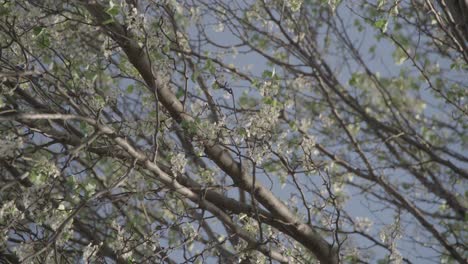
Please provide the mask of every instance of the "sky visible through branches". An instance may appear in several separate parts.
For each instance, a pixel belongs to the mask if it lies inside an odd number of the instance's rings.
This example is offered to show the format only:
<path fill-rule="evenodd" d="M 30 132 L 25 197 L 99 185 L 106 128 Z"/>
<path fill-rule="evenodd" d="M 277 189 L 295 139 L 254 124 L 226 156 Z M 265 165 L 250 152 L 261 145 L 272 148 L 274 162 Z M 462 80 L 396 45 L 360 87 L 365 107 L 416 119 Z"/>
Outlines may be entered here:
<path fill-rule="evenodd" d="M 190 1 L 116 0 L 90 1 L 17 0 L 0 2 L 0 263 L 417 263 L 467 263 L 467 133 L 468 5 L 462 0 L 418 1 L 261 0 L 245 1 L 203 0 Z"/>

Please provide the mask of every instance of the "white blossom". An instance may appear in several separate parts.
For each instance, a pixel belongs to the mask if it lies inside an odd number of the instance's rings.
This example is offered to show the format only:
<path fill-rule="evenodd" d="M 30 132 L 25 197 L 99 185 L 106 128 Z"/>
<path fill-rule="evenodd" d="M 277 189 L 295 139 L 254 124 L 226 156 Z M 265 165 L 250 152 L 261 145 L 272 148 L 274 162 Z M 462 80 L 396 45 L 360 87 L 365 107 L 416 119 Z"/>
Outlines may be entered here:
<path fill-rule="evenodd" d="M 14 201 L 12 200 L 11 200 L 4 203 L 0 210 L 0 222 L 1 224 L 2 220 L 7 219 L 7 217 L 14 217 L 18 215 L 20 213 L 17 208 Z"/>
<path fill-rule="evenodd" d="M 223 32 L 224 30 L 224 24 L 221 22 L 219 23 L 215 26 L 214 26 L 213 30 L 216 32 Z"/>
<path fill-rule="evenodd" d="M 185 168 L 187 163 L 187 159 L 185 158 L 185 154 L 181 153 L 178 153 L 171 158 L 171 165 L 172 165 L 171 169 L 174 175 L 182 174 L 185 172 Z"/>
<path fill-rule="evenodd" d="M 260 109 L 260 110 L 257 114 L 250 117 L 244 127 L 246 128 L 247 132 L 247 137 L 264 135 L 266 133 L 271 133 L 271 131 L 277 123 L 280 113 L 278 107 L 270 105 L 266 105 Z"/>
<path fill-rule="evenodd" d="M 286 2 L 288 6 L 291 10 L 291 11 L 296 12 L 300 10 L 302 4 L 302 0 L 287 0 L 284 2 Z"/>
<path fill-rule="evenodd" d="M 397 240 L 401 238 L 402 234 L 399 222 L 399 217 L 398 219 L 397 217 L 396 222 L 384 227 L 381 231 L 379 235 L 382 242 L 388 246 L 391 253 L 389 257 L 390 262 L 392 263 L 399 264 L 403 263 L 403 259 L 401 254 L 397 248 Z"/>
<path fill-rule="evenodd" d="M 122 255 L 123 258 L 127 259 L 132 257 L 133 253 L 132 251 L 128 251 L 123 254 Z"/>
<path fill-rule="evenodd" d="M 357 230 L 361 232 L 368 232 L 371 227 L 373 223 L 369 218 L 365 217 L 356 217 L 355 222 L 355 226 L 356 230 Z"/>
<path fill-rule="evenodd" d="M 52 229 L 57 230 L 58 227 L 66 220 L 68 216 L 66 212 L 57 210 L 54 210 L 53 213 L 48 216 L 45 222 L 45 224 L 50 226 Z"/>
<path fill-rule="evenodd" d="M 248 151 L 248 153 L 251 159 L 258 165 L 262 164 L 264 160 L 268 158 L 270 153 L 269 154 L 268 149 L 266 145 L 258 145 L 258 146 L 251 148 Z"/>
<path fill-rule="evenodd" d="M 14 250 L 16 254 L 20 260 L 20 262 L 23 262 L 25 258 L 29 257 L 30 256 L 35 253 L 35 251 L 33 245 L 30 243 L 23 243 L 25 242 L 21 243 L 16 247 L 15 246 Z"/>
<path fill-rule="evenodd" d="M 10 157 L 14 155 L 15 151 L 23 147 L 23 142 L 21 138 L 15 138 L 15 136 L 11 134 L 4 136 L 4 139 L 0 139 L 0 158 L 5 157 Z"/>
<path fill-rule="evenodd" d="M 301 143 L 301 147 L 303 148 L 305 153 L 310 155 L 312 153 L 317 150 L 315 148 L 316 141 L 314 137 L 310 135 L 304 137 Z"/>
<path fill-rule="evenodd" d="M 82 258 L 87 263 L 91 263 L 87 261 L 93 256 L 93 255 L 97 253 L 97 251 L 102 244 L 102 241 L 101 244 L 97 245 L 92 245 L 92 243 L 90 243 L 83 249 L 83 253 Z"/>

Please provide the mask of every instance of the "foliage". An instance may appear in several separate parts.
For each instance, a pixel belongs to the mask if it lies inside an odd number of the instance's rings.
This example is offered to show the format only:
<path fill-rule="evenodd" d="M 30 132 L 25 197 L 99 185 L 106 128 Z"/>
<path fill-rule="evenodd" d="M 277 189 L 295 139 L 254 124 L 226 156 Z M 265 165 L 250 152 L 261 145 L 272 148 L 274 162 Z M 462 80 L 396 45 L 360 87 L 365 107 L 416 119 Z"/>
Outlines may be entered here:
<path fill-rule="evenodd" d="M 258 0 L 244 1 L 210 0 L 125 0 L 96 1 L 6 0 L 0 3 L 0 261 L 4 263 L 273 263 L 467 263 L 467 116 L 468 25 L 466 1 L 409 1 L 389 0 L 367 1 Z"/>

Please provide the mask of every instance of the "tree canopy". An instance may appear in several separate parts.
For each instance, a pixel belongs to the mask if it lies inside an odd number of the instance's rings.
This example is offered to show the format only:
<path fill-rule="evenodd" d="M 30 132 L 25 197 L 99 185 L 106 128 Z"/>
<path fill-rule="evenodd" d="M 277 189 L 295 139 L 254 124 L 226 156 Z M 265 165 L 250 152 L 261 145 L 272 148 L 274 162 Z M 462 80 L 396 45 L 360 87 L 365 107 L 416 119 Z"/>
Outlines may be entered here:
<path fill-rule="evenodd" d="M 468 103 L 468 2 L 464 0 L 381 0 L 373 1 L 305 0 L 2 0 L 0 6 L 0 263 L 390 263 L 467 263 Z"/>

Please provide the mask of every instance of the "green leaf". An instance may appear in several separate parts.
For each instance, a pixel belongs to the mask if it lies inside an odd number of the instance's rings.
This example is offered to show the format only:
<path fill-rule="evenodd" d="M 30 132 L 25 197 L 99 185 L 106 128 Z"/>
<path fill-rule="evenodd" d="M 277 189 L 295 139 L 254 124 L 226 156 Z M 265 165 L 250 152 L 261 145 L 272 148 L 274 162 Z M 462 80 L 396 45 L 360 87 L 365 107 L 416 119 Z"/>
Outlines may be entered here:
<path fill-rule="evenodd" d="M 263 100 L 264 103 L 268 105 L 275 106 L 278 104 L 278 101 L 274 99 L 271 97 L 265 97 Z"/>
<path fill-rule="evenodd" d="M 9 10 L 11 10 L 10 6 L 7 1 L 6 3 L 2 4 L 0 7 L 0 16 L 4 16 L 8 15 L 11 11 Z"/>
<path fill-rule="evenodd" d="M 86 183 L 83 187 L 85 192 L 85 195 L 89 197 L 90 196 L 95 192 L 96 188 L 96 184 L 94 180 L 90 180 L 90 181 Z"/>
<path fill-rule="evenodd" d="M 41 26 L 38 26 L 34 28 L 33 31 L 34 35 L 37 37 L 39 36 L 44 32 L 45 28 Z"/>
<path fill-rule="evenodd" d="M 109 2 L 110 6 L 105 12 L 111 16 L 114 17 L 119 14 L 119 10 L 120 11 L 118 6 L 113 3 L 115 2 L 111 1 Z"/>
<path fill-rule="evenodd" d="M 269 41 L 268 43 L 269 40 L 265 38 L 262 38 L 258 40 L 258 47 L 261 49 L 266 49 L 268 45 Z"/>
<path fill-rule="evenodd" d="M 240 106 L 249 108 L 250 107 L 255 107 L 257 104 L 259 102 L 250 96 L 246 94 L 244 94 L 239 98 L 239 102 Z"/>
<path fill-rule="evenodd" d="M 113 23 L 114 21 L 114 19 L 112 18 L 109 19 L 104 21 L 103 24 L 103 25 L 107 25 Z"/>
<path fill-rule="evenodd" d="M 189 134 L 194 134 L 197 130 L 197 125 L 196 127 L 197 120 L 193 121 L 185 121 L 185 120 L 181 122 L 181 124 L 182 128 Z"/>
<path fill-rule="evenodd" d="M 400 185 L 404 188 L 403 189 L 407 190 L 411 188 L 412 188 L 412 184 L 408 183 L 403 183 Z"/>
<path fill-rule="evenodd" d="M 238 134 L 239 136 L 244 137 L 247 135 L 247 130 L 245 128 L 241 127 L 240 129 L 239 127 Z"/>
<path fill-rule="evenodd" d="M 385 4 L 386 0 L 379 0 L 377 6 L 377 8 L 378 10 L 382 8 Z"/>
<path fill-rule="evenodd" d="M 273 72 L 268 70 L 264 70 L 266 71 L 263 71 L 262 76 L 264 78 L 272 78 L 273 76 Z"/>
<path fill-rule="evenodd" d="M 47 28 L 40 26 L 33 28 L 33 32 L 34 34 L 36 39 L 36 43 L 41 47 L 43 48 L 47 48 L 50 46 L 50 42 L 49 33 L 47 32 Z"/>
<path fill-rule="evenodd" d="M 134 90 L 134 85 L 128 85 L 126 91 L 127 93 L 131 94 Z"/>
<path fill-rule="evenodd" d="M 396 64 L 399 65 L 400 65 L 405 62 L 408 58 L 407 54 L 400 48 L 396 48 L 392 55 L 392 56 L 394 59 Z"/>
<path fill-rule="evenodd" d="M 212 60 L 210 59 L 209 58 L 206 62 L 205 67 L 203 67 L 207 70 L 213 75 L 215 74 L 216 70 L 215 66 Z"/>
<path fill-rule="evenodd" d="M 176 93 L 176 95 L 177 99 L 178 99 L 182 98 L 185 94 L 185 90 L 181 88 L 179 88 Z"/>
<path fill-rule="evenodd" d="M 195 71 L 191 76 L 191 78 L 192 82 L 196 82 L 196 80 L 200 74 L 200 71 Z"/>
<path fill-rule="evenodd" d="M 388 20 L 386 19 L 381 19 L 377 20 L 374 24 L 375 27 L 383 31 L 384 33 L 387 29 L 388 24 Z"/>
<path fill-rule="evenodd" d="M 42 179 L 41 174 L 38 173 L 38 172 L 34 170 L 30 172 L 29 177 L 30 181 L 34 184 L 37 185 L 41 184 L 43 180 Z"/>
<path fill-rule="evenodd" d="M 353 73 L 351 77 L 348 82 L 349 85 L 354 86 L 358 85 L 362 80 L 361 75 L 358 73 Z"/>
<path fill-rule="evenodd" d="M 166 55 L 167 54 L 170 52 L 170 45 L 164 45 L 163 47 L 163 51 Z"/>

